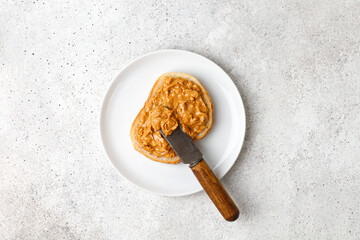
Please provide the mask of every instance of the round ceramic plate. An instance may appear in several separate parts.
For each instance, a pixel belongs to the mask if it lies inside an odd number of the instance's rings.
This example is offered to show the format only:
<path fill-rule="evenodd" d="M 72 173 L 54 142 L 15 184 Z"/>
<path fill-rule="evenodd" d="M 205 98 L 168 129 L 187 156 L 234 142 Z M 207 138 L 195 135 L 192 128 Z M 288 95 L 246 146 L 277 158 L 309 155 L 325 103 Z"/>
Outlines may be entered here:
<path fill-rule="evenodd" d="M 178 196 L 191 194 L 203 190 L 188 165 L 181 163 L 174 165 L 166 164 L 153 161 L 134 150 L 129 134 L 132 123 L 138 113 L 143 106 L 157 78 L 165 72 L 181 72 L 190 74 L 197 78 L 207 90 L 212 101 L 214 110 L 214 123 L 207 136 L 196 142 L 205 159 L 219 179 L 225 175 L 237 159 L 242 146 L 245 133 L 245 112 L 241 97 L 235 85 L 227 74 L 217 65 L 207 58 L 191 52 L 179 50 L 162 50 L 143 55 L 125 66 L 113 81 L 106 94 L 102 107 L 100 119 L 101 136 L 106 151 L 113 164 L 123 177 L 143 189 L 161 195 Z"/>

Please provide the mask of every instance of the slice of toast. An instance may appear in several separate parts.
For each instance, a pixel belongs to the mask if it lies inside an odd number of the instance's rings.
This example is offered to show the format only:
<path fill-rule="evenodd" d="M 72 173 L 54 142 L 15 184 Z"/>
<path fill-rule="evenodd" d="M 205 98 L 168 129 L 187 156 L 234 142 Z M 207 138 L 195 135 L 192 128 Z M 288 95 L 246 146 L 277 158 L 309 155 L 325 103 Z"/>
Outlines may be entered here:
<path fill-rule="evenodd" d="M 157 156 L 147 151 L 139 145 L 140 144 L 135 137 L 135 131 L 139 123 L 141 113 L 145 110 L 145 106 L 150 100 L 157 92 L 162 86 L 166 78 L 179 78 L 193 82 L 200 87 L 201 91 L 201 97 L 206 106 L 208 110 L 208 120 L 203 131 L 197 134 L 194 140 L 202 139 L 209 131 L 213 123 L 213 106 L 210 98 L 206 90 L 196 78 L 188 74 L 171 72 L 170 73 L 166 73 L 160 76 L 155 83 L 144 106 L 140 111 L 134 121 L 131 128 L 130 135 L 135 149 L 147 157 L 155 161 L 171 164 L 176 164 L 180 162 L 180 160 L 178 156 L 168 158 L 161 156 Z"/>

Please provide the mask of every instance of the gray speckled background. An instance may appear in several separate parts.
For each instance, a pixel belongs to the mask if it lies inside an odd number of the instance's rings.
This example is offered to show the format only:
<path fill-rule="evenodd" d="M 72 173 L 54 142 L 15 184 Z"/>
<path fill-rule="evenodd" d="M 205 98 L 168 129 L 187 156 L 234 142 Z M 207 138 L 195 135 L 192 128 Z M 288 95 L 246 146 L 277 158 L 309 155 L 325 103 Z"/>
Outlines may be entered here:
<path fill-rule="evenodd" d="M 360 2 L 356 0 L 302 1 L 108 1 L 104 4 L 93 1 L 20 1 L 0 0 L 0 239 L 360 239 Z M 175 48 L 193 51 L 214 60 L 232 77 L 241 92 L 247 113 L 247 133 L 243 149 L 236 163 L 222 181 L 241 208 L 240 219 L 233 223 L 225 222 L 203 192 L 185 197 L 163 197 L 144 192 L 121 178 L 108 161 L 100 141 L 98 117 L 103 96 L 112 79 L 126 62 L 133 58 L 152 51 L 165 48 Z"/>

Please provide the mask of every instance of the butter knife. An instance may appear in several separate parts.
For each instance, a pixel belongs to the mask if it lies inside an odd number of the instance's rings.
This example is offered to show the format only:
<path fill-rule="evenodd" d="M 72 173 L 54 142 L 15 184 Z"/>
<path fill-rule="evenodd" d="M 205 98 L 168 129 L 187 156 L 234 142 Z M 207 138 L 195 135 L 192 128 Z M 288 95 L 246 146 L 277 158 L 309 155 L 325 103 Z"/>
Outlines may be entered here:
<path fill-rule="evenodd" d="M 190 168 L 207 194 L 224 218 L 225 220 L 230 221 L 235 221 L 239 216 L 239 211 L 236 205 L 221 183 L 209 167 L 205 160 L 204 161 L 203 156 L 190 137 L 190 136 L 183 132 L 181 128 L 177 127 L 171 134 L 167 136 L 160 130 L 161 134 L 170 145 L 179 157 L 183 163 L 188 164 Z"/>

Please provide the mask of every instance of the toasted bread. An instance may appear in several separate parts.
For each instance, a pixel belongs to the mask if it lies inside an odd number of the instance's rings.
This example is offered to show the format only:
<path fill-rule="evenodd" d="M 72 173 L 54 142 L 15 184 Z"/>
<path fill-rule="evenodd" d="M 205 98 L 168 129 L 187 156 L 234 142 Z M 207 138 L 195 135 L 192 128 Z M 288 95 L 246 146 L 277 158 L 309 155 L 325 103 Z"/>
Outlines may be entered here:
<path fill-rule="evenodd" d="M 134 121 L 131 128 L 130 135 L 135 149 L 147 157 L 155 161 L 170 164 L 176 164 L 180 162 L 180 160 L 178 156 L 168 158 L 160 156 L 160 157 L 153 154 L 149 152 L 142 148 L 138 142 L 135 137 L 135 130 L 139 123 L 140 112 L 145 111 L 145 105 L 149 102 L 152 97 L 163 84 L 166 78 L 181 78 L 195 83 L 200 87 L 202 96 L 201 97 L 206 106 L 208 110 L 208 120 L 203 131 L 197 134 L 194 140 L 202 139 L 209 131 L 212 126 L 213 122 L 213 106 L 210 98 L 206 90 L 196 78 L 188 74 L 171 72 L 170 73 L 166 73 L 160 76 L 155 83 L 144 106 L 140 111 Z"/>

